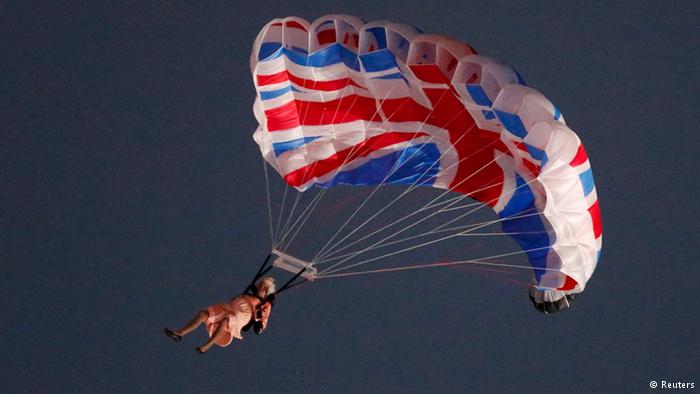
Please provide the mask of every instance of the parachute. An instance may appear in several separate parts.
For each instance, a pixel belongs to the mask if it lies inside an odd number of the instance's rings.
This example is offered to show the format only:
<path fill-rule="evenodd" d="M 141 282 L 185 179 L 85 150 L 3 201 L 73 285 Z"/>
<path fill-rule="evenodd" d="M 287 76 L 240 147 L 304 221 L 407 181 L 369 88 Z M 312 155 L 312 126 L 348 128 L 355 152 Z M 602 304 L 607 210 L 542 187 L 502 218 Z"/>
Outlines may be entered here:
<path fill-rule="evenodd" d="M 424 34 L 416 27 L 384 21 L 368 22 L 346 15 L 326 15 L 310 23 L 296 16 L 273 20 L 263 27 L 254 43 L 250 63 L 257 94 L 253 109 L 259 125 L 253 136 L 266 163 L 278 173 L 286 183 L 301 192 L 314 188 L 329 189 L 338 185 L 355 186 L 399 185 L 432 187 L 476 200 L 496 212 L 503 231 L 516 241 L 527 256 L 540 301 L 553 301 L 583 291 L 597 264 L 602 246 L 602 231 L 598 199 L 587 154 L 577 135 L 568 127 L 560 110 L 539 92 L 528 86 L 514 69 L 494 59 L 479 54 L 469 45 L 441 35 Z M 316 272 L 314 260 L 306 262 L 276 250 L 277 266 L 291 270 L 308 266 L 307 279 L 322 278 L 352 266 Z"/>

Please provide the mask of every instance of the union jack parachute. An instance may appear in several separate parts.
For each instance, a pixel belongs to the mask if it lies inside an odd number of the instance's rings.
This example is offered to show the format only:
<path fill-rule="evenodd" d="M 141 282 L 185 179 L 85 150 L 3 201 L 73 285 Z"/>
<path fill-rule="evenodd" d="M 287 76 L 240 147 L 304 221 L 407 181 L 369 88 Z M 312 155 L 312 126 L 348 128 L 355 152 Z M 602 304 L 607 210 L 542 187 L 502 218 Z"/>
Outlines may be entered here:
<path fill-rule="evenodd" d="M 568 296 L 583 291 L 597 264 L 603 242 L 599 205 L 588 156 L 576 134 L 567 126 L 559 109 L 540 93 L 526 85 L 519 73 L 501 62 L 478 54 L 471 46 L 444 36 L 427 34 L 412 26 L 383 21 L 367 23 L 355 17 L 343 15 L 326 15 L 310 23 L 296 16 L 273 20 L 263 27 L 254 43 L 250 64 L 257 93 L 253 111 L 260 125 L 253 135 L 266 162 L 279 173 L 286 183 L 301 192 L 314 187 L 326 189 L 337 185 L 370 186 L 393 184 L 435 187 L 473 199 L 494 210 L 504 231 L 521 246 L 534 273 L 533 297 L 536 303 L 565 301 L 568 307 Z M 314 278 L 338 276 L 353 265 L 343 267 L 337 263 L 314 274 Z M 308 266 L 329 255 L 330 240 Z"/>

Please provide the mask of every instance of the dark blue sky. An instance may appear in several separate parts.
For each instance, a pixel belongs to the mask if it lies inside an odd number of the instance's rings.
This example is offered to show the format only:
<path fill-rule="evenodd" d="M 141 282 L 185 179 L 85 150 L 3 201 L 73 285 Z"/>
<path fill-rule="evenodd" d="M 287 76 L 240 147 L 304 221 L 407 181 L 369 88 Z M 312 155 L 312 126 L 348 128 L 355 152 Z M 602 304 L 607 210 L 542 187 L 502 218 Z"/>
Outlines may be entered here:
<path fill-rule="evenodd" d="M 700 382 L 698 225 L 700 185 L 696 115 L 700 7 L 697 2 L 471 2 L 367 1 L 345 2 L 218 2 L 145 4 L 106 2 L 7 2 L 1 6 L 2 100 L 0 232 L 0 386 L 3 392 L 321 392 L 633 392 L 649 390 L 649 380 Z M 602 209 L 604 232 L 603 257 L 587 289 L 570 311 L 554 316 L 539 315 L 530 305 L 521 282 L 528 280 L 525 273 L 492 274 L 466 269 L 442 269 L 320 281 L 288 293 L 277 303 L 268 333 L 201 356 L 192 349 L 205 338 L 201 331 L 177 346 L 162 336 L 162 327 L 179 325 L 200 307 L 227 299 L 243 288 L 269 249 L 264 180 L 259 153 L 250 135 L 257 125 L 251 111 L 254 94 L 247 61 L 256 32 L 271 18 L 292 15 L 313 19 L 326 13 L 348 13 L 369 20 L 390 19 L 467 41 L 483 54 L 503 59 L 561 108 L 569 124 L 583 139 L 592 162 Z M 420 262 L 440 258 L 436 250 L 416 252 L 409 258 Z M 306 239 L 314 252 L 320 246 L 313 236 Z M 468 259 L 482 256 L 477 243 Z"/>

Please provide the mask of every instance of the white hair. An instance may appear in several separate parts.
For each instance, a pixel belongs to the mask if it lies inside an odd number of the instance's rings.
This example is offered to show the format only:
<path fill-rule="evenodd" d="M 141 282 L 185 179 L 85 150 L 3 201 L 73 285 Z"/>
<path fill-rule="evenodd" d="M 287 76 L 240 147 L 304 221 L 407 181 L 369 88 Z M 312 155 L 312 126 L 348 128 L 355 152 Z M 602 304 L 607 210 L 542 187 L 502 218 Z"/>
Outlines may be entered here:
<path fill-rule="evenodd" d="M 265 289 L 268 295 L 272 294 L 276 291 L 275 282 L 274 278 L 267 276 L 269 277 L 264 277 L 260 279 L 256 282 L 256 286 L 259 291 Z"/>

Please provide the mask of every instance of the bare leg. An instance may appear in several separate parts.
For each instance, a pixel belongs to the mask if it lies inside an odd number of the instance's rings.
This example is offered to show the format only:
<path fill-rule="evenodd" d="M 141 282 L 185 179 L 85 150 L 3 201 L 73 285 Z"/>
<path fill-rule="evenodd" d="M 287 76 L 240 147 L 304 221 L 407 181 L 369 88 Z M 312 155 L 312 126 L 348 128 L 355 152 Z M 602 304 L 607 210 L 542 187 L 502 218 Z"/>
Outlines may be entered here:
<path fill-rule="evenodd" d="M 222 339 L 227 333 L 225 329 L 228 325 L 228 319 L 223 319 L 219 324 L 218 328 L 215 332 L 205 344 L 197 348 L 200 353 L 204 353 L 208 351 L 211 346 L 220 339 Z"/>
<path fill-rule="evenodd" d="M 209 312 L 205 310 L 201 310 L 195 317 L 182 328 L 179 330 L 174 331 L 177 335 L 184 336 L 196 329 L 200 325 L 206 321 L 209 316 Z"/>

